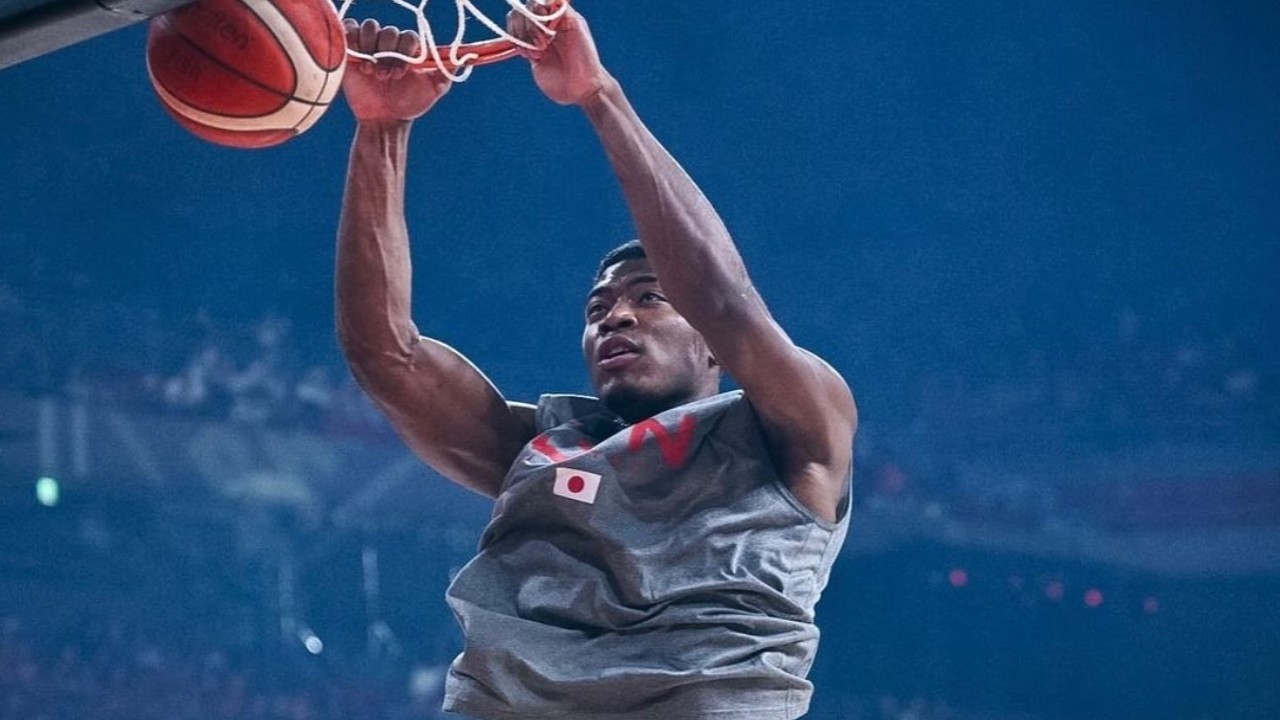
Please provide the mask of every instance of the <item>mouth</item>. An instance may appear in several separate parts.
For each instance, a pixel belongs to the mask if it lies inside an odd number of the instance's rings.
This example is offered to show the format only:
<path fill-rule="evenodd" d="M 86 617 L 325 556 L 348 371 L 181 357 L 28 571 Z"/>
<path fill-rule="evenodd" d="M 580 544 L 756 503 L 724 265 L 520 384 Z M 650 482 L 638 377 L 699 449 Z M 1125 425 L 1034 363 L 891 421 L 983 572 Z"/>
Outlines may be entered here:
<path fill-rule="evenodd" d="M 640 355 L 640 347 L 625 337 L 617 336 L 607 340 L 598 347 L 597 354 L 597 366 L 603 370 L 610 371 L 625 368 L 635 361 Z"/>

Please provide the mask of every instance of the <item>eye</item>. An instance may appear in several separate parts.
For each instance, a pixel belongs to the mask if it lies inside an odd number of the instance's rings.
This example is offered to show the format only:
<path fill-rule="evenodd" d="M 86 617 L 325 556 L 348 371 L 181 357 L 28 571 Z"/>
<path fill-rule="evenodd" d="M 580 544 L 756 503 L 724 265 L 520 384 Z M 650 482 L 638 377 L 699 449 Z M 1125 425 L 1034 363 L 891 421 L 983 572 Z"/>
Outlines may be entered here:
<path fill-rule="evenodd" d="M 641 302 L 649 303 L 652 302 L 661 302 L 665 300 L 663 296 L 656 292 L 652 291 L 645 291 L 639 298 Z"/>
<path fill-rule="evenodd" d="M 607 310 L 607 306 L 602 302 L 593 302 L 587 306 L 585 313 L 588 320 L 593 320 L 603 315 Z"/>

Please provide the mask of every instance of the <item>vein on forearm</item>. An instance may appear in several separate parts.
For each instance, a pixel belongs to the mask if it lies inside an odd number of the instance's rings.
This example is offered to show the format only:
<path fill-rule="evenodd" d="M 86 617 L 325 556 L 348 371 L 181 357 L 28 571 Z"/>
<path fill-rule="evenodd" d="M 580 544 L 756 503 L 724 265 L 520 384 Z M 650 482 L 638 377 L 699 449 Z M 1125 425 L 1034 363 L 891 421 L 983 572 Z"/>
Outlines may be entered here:
<path fill-rule="evenodd" d="M 352 149 L 351 165 L 340 223 L 337 269 L 338 330 L 345 352 L 368 359 L 377 358 L 407 362 L 420 336 L 410 316 L 411 294 L 411 267 L 407 226 L 404 216 L 405 173 L 409 129 L 407 125 L 359 127 Z"/>
<path fill-rule="evenodd" d="M 602 143 L 620 183 L 641 240 L 668 297 L 679 312 L 697 326 L 700 319 L 710 319 L 755 298 L 746 269 L 724 223 L 698 186 L 644 125 L 616 83 L 612 83 L 582 106 Z"/>

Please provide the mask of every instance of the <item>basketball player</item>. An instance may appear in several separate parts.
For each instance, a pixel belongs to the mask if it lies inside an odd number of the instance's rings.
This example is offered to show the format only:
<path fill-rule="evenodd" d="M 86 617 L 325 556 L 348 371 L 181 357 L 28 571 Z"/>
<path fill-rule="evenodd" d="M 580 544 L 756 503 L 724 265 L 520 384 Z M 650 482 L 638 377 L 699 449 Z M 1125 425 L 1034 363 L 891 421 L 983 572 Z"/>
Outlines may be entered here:
<path fill-rule="evenodd" d="M 795 345 L 770 316 L 721 220 L 701 192 L 640 121 L 617 82 L 602 66 L 585 20 L 572 8 L 549 43 L 517 16 L 508 22 L 512 32 L 539 44 L 527 54 L 536 84 L 553 102 L 579 107 L 595 130 L 623 187 L 640 239 L 606 255 L 591 286 L 585 288 L 583 354 L 599 399 L 547 394 L 535 406 L 510 402 L 467 360 L 443 342 L 420 336 L 410 317 L 410 252 L 403 206 L 409 129 L 449 88 L 435 73 L 410 74 L 392 64 L 354 66 L 344 80 L 345 95 L 358 121 L 340 224 L 337 277 L 337 327 L 350 368 L 411 447 L 437 472 L 497 501 L 476 556 L 452 581 L 447 598 L 464 630 L 465 648 L 450 667 L 444 709 L 490 720 L 529 718 L 552 720 L 790 720 L 806 713 L 812 688 L 806 677 L 817 648 L 814 608 L 848 526 L 855 405 L 846 383 L 822 360 Z M 416 50 L 417 36 L 368 22 L 347 25 L 350 44 L 362 50 Z M 730 373 L 743 390 L 720 394 L 721 371 Z"/>

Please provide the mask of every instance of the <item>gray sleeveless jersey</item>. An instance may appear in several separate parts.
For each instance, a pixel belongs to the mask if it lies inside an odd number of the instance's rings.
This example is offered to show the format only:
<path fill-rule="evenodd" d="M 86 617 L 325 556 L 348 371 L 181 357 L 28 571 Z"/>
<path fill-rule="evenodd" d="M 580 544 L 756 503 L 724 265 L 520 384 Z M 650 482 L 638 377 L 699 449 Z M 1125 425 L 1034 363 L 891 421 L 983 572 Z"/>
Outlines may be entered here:
<path fill-rule="evenodd" d="M 813 610 L 847 530 L 847 508 L 837 524 L 821 520 L 790 495 L 771 463 L 754 410 L 739 391 L 684 405 L 628 427 L 590 397 L 544 395 L 537 410 L 539 436 L 527 445 L 506 477 L 476 557 L 454 578 L 447 597 L 464 630 L 465 648 L 452 664 L 446 686 L 445 709 L 487 719 L 606 720 L 790 720 L 806 713 L 812 686 L 806 679 L 818 643 Z"/>

